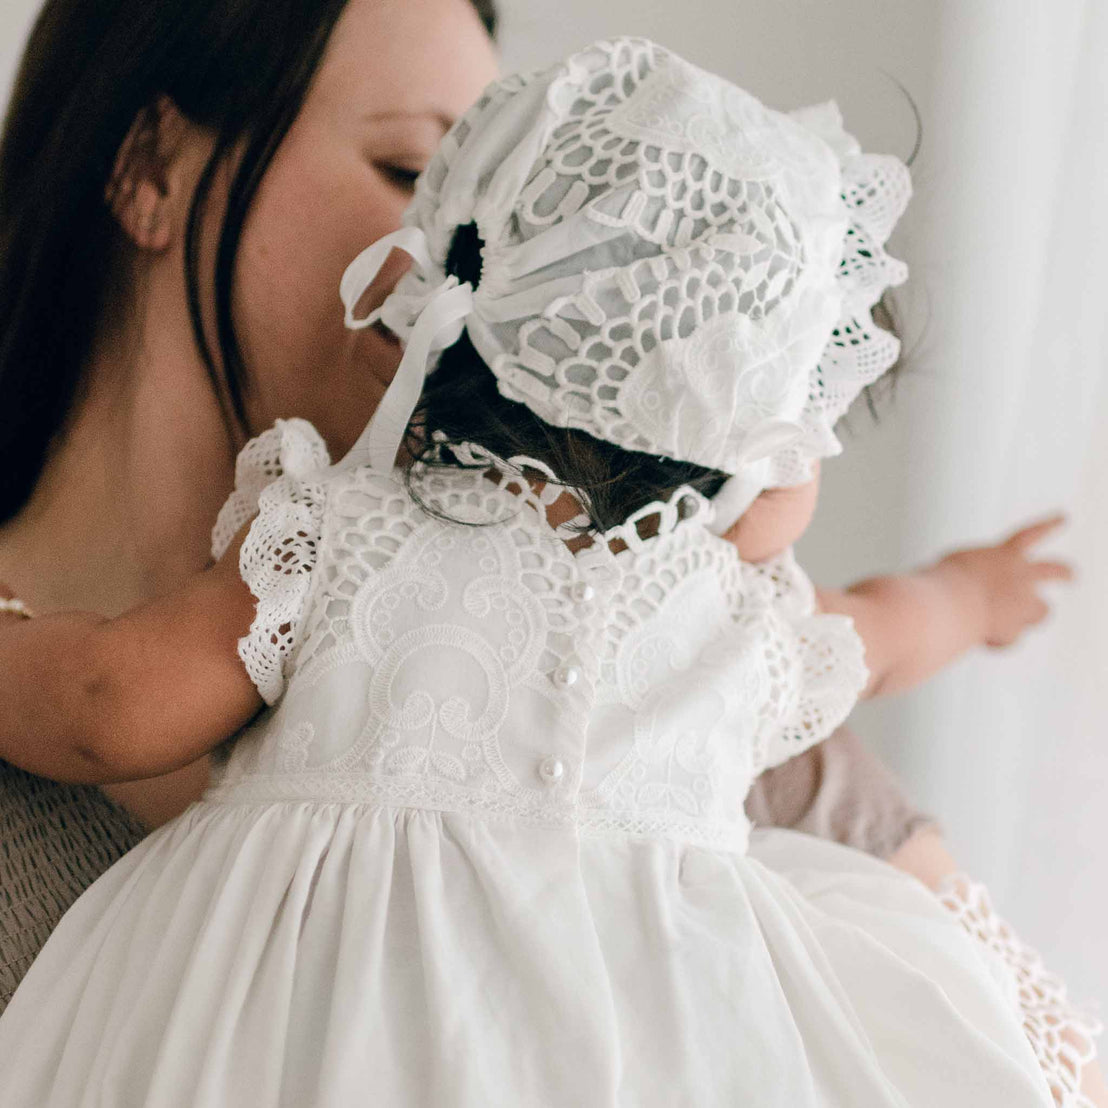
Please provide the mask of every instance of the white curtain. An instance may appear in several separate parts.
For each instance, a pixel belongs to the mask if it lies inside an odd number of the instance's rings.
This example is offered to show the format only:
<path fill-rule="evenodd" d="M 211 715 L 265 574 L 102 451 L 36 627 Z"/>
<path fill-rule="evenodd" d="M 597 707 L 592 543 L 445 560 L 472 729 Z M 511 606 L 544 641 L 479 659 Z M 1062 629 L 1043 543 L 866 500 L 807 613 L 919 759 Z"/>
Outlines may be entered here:
<path fill-rule="evenodd" d="M 1108 6 L 1101 0 L 1013 0 L 973 3 L 944 4 L 925 121 L 928 171 L 919 182 L 914 278 L 927 286 L 930 318 L 905 441 L 905 550 L 918 557 L 965 541 L 997 537 L 1014 523 L 1063 507 L 1073 522 L 1048 549 L 1075 561 L 1080 576 L 1074 586 L 1052 590 L 1057 606 L 1050 624 L 1005 656 L 973 656 L 906 702 L 893 757 L 920 798 L 942 816 L 958 855 L 989 884 L 1002 911 L 1071 983 L 1071 991 L 1108 1001 L 1108 552 L 1108 66 Z"/>

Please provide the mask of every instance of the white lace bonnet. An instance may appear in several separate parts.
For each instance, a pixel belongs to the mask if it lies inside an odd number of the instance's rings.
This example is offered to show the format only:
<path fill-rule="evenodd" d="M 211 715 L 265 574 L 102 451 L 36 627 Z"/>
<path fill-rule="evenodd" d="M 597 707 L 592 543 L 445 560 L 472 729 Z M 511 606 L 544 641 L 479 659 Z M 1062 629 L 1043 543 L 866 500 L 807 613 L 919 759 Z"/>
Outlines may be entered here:
<path fill-rule="evenodd" d="M 405 342 L 405 357 L 382 404 L 348 459 L 389 471 L 429 369 L 464 328 L 506 397 L 526 405 L 551 425 L 576 428 L 627 449 L 695 463 L 733 475 L 716 500 L 716 530 L 725 530 L 764 488 L 799 484 L 810 477 L 810 460 L 841 452 L 833 427 L 862 388 L 895 363 L 899 340 L 874 325 L 870 311 L 885 289 L 906 279 L 907 269 L 883 247 L 911 194 L 907 168 L 893 156 L 862 154 L 833 102 L 785 114 L 767 108 L 748 93 L 641 38 L 597 42 L 551 69 L 496 81 L 452 128 L 419 181 L 401 228 L 361 253 L 344 275 L 341 291 L 350 328 L 382 321 Z M 358 320 L 354 308 L 395 246 L 410 253 L 414 263 L 379 309 Z M 482 241 L 482 271 L 475 289 L 445 272 L 455 230 L 472 222 Z"/>

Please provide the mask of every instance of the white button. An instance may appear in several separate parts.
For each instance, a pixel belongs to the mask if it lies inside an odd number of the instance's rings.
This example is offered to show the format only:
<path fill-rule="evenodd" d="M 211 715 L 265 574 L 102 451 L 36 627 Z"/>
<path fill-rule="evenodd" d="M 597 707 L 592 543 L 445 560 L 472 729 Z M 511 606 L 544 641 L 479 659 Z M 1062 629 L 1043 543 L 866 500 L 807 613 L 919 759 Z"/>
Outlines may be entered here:
<path fill-rule="evenodd" d="M 545 758 L 539 767 L 539 773 L 543 780 L 550 784 L 555 784 L 563 777 L 565 770 L 563 762 L 552 755 Z"/>
<path fill-rule="evenodd" d="M 594 599 L 596 592 L 594 586 L 585 582 L 579 582 L 573 586 L 572 593 L 573 598 L 579 602 L 588 602 Z"/>
<path fill-rule="evenodd" d="M 579 671 L 575 668 L 569 665 L 560 667 L 553 672 L 553 680 L 555 684 L 562 688 L 568 688 L 575 684 L 579 677 Z"/>

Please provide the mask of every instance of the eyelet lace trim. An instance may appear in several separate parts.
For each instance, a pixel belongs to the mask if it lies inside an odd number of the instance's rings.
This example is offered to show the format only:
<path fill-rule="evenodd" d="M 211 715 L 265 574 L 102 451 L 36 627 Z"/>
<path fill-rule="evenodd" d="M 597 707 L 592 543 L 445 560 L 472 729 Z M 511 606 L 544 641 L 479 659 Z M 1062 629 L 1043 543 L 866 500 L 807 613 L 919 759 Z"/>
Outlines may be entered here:
<path fill-rule="evenodd" d="M 1097 1057 L 1094 1038 L 1102 1033 L 1103 1023 L 1094 1015 L 1068 1000 L 1066 986 L 1059 977 L 1047 971 L 1039 954 L 1020 939 L 1006 922 L 994 913 L 986 888 L 960 872 L 946 877 L 937 891 L 940 901 L 962 924 L 969 933 L 1000 959 L 1012 973 L 1016 1003 L 1027 1036 L 1045 1075 L 1058 1108 L 1095 1108 L 1094 1103 L 1081 1092 L 1083 1070 Z"/>
<path fill-rule="evenodd" d="M 546 463 L 524 455 L 502 458 L 482 446 L 466 443 L 448 447 L 464 467 L 471 468 L 487 467 L 491 483 L 533 511 L 565 542 L 582 538 L 579 526 L 588 524 L 588 515 L 583 511 L 571 519 L 557 524 L 550 520 L 551 507 L 564 495 L 577 495 L 574 490 L 562 483 Z M 639 508 L 622 523 L 588 537 L 592 540 L 584 550 L 610 551 L 614 554 L 624 550 L 641 551 L 646 543 L 673 532 L 681 523 L 694 518 L 707 525 L 714 511 L 710 500 L 690 486 L 684 485 L 673 491 L 667 499 L 653 501 Z M 443 469 L 417 462 L 416 479 L 424 482 Z M 545 478 L 539 491 L 526 474 L 532 470 Z"/>
<path fill-rule="evenodd" d="M 297 643 L 320 544 L 325 494 L 322 479 L 330 460 L 324 442 L 311 424 L 303 420 L 278 420 L 275 426 L 251 442 L 241 454 L 236 469 L 239 484 L 220 514 L 213 537 L 213 547 L 224 549 L 255 506 L 258 513 L 241 548 L 239 559 L 241 576 L 257 600 L 256 615 L 248 634 L 239 640 L 238 653 L 265 703 L 273 705 L 284 691 L 287 663 Z"/>
<path fill-rule="evenodd" d="M 281 420 L 246 444 L 236 460 L 234 489 L 220 510 L 212 533 L 211 550 L 214 561 L 221 558 L 238 532 L 257 513 L 260 493 L 275 480 L 286 474 L 304 474 L 326 468 L 330 463 L 328 451 L 320 435 L 308 421 L 298 418 Z"/>
<path fill-rule="evenodd" d="M 705 847 L 744 853 L 748 847 L 749 823 L 742 817 L 732 821 L 713 821 L 675 818 L 672 813 L 657 811 L 622 812 L 599 809 L 573 803 L 537 803 L 502 794 L 476 792 L 452 786 L 450 782 L 393 777 L 344 776 L 307 771 L 282 775 L 252 774 L 218 783 L 206 791 L 204 800 L 226 804 L 262 804 L 315 801 L 474 814 L 487 818 L 509 819 L 542 826 L 571 828 L 585 834 L 661 837 Z"/>
<path fill-rule="evenodd" d="M 864 682 L 860 646 L 846 619 L 814 614 L 814 591 L 789 552 L 768 564 L 745 566 L 732 546 L 695 522 L 711 505 L 686 488 L 575 552 L 551 507 L 567 493 L 541 465 L 527 458 L 499 459 L 473 448 L 461 469 L 428 467 L 412 475 L 420 502 L 449 519 L 496 527 L 450 526 L 427 514 L 396 478 L 359 469 L 286 472 L 282 449 L 266 472 L 281 472 L 259 495 L 260 512 L 243 547 L 243 573 L 259 601 L 257 618 L 239 651 L 268 703 L 287 693 L 250 742 L 240 741 L 219 780 L 238 797 L 355 798 L 385 804 L 531 816 L 554 805 L 562 819 L 587 828 L 660 835 L 733 849 L 745 834 L 742 801 L 756 770 L 799 753 L 838 724 Z M 542 759 L 558 755 L 566 771 L 555 785 L 541 777 Z M 639 538 L 644 520 L 658 533 Z"/>

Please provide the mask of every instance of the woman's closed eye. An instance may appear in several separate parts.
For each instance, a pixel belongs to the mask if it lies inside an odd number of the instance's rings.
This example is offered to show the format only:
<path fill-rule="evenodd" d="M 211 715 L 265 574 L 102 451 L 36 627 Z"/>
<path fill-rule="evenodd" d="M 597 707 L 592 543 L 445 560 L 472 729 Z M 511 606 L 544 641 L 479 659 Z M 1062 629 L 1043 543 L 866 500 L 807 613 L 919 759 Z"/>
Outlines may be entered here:
<path fill-rule="evenodd" d="M 415 183 L 423 170 L 392 163 L 376 162 L 374 167 L 392 184 L 400 190 L 410 193 L 414 191 Z"/>

